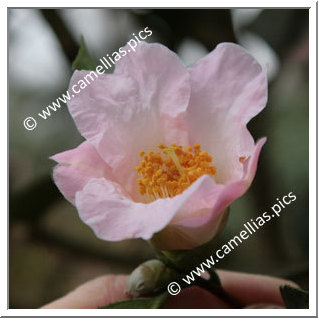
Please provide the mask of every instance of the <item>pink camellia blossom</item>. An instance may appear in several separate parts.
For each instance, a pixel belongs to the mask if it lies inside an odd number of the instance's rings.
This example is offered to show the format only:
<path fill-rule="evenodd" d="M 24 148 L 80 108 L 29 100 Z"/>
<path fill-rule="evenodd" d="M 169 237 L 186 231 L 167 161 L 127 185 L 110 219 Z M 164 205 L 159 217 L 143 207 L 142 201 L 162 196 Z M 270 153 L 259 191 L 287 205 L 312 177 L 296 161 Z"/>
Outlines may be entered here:
<path fill-rule="evenodd" d="M 62 194 L 75 205 L 82 220 L 93 229 L 97 237 L 111 242 L 134 238 L 151 239 L 158 248 L 166 250 L 191 249 L 210 241 L 219 230 L 226 210 L 233 201 L 245 193 L 255 176 L 259 154 L 266 140 L 262 138 L 256 144 L 245 125 L 266 106 L 267 98 L 267 80 L 266 73 L 251 55 L 238 45 L 230 43 L 219 44 L 213 51 L 189 68 L 184 67 L 177 55 L 162 45 L 142 43 L 135 50 L 117 62 L 114 73 L 101 75 L 68 103 L 69 110 L 80 132 L 87 139 L 76 148 L 57 154 L 52 157 L 58 164 L 54 171 L 54 179 Z M 75 71 L 71 80 L 71 87 L 91 71 Z"/>

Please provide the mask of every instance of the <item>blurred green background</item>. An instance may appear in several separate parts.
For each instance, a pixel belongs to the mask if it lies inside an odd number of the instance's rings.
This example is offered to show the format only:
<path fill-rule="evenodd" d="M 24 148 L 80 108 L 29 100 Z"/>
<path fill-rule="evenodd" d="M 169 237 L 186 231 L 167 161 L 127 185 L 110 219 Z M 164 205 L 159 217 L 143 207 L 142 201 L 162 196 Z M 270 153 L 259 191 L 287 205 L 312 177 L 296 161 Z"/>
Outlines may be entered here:
<path fill-rule="evenodd" d="M 65 105 L 48 119 L 40 121 L 35 131 L 27 131 L 22 125 L 24 118 L 34 116 L 63 93 L 67 88 L 71 73 L 71 64 L 77 53 L 81 35 L 84 35 L 88 47 L 96 59 L 112 53 L 132 38 L 132 34 L 148 26 L 154 33 L 146 41 L 163 43 L 176 52 L 187 66 L 214 49 L 218 43 L 226 41 L 239 43 L 252 53 L 264 67 L 269 66 L 269 102 L 265 110 L 248 124 L 255 139 L 266 136 L 268 140 L 261 154 L 257 174 L 253 184 L 247 194 L 232 205 L 229 221 L 219 239 L 219 243 L 225 242 L 239 232 L 245 222 L 267 210 L 280 198 L 291 191 L 297 196 L 297 200 L 283 211 L 280 217 L 269 222 L 219 263 L 219 267 L 246 272 L 268 274 L 292 279 L 304 289 L 308 289 L 308 179 L 308 134 L 309 130 L 308 71 L 308 10 L 296 9 L 221 9 L 188 10 L 170 9 L 143 10 L 129 9 L 61 9 L 56 10 L 18 9 L 9 9 L 9 180 L 10 218 L 9 245 L 9 294 L 10 308 L 36 308 L 60 296 L 87 280 L 106 273 L 128 273 L 141 262 L 151 257 L 152 251 L 147 243 L 138 240 L 115 243 L 104 242 L 96 238 L 88 227 L 81 222 L 75 208 L 63 198 L 53 183 L 51 175 L 54 164 L 48 157 L 54 154 L 77 146 L 82 140 Z"/>

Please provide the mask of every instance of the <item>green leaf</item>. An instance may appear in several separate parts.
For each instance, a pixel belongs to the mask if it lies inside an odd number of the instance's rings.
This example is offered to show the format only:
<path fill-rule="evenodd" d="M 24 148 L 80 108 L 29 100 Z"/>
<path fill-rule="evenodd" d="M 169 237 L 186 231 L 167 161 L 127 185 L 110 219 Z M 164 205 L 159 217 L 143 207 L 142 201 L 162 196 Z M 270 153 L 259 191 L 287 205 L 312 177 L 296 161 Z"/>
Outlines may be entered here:
<path fill-rule="evenodd" d="M 166 292 L 152 298 L 138 298 L 120 301 L 104 306 L 98 308 L 100 309 L 154 309 L 163 308 L 165 301 L 169 296 L 170 295 Z"/>
<path fill-rule="evenodd" d="M 280 287 L 280 291 L 284 302 L 286 306 L 286 308 L 291 309 L 308 309 L 309 307 L 309 294 L 307 291 L 300 289 L 287 285 L 283 285 L 281 286 Z"/>
<path fill-rule="evenodd" d="M 86 46 L 83 35 L 82 37 L 81 35 L 81 41 L 80 48 L 76 57 L 72 65 L 72 71 L 77 70 L 92 70 L 96 69 L 96 64 L 93 59 Z"/>

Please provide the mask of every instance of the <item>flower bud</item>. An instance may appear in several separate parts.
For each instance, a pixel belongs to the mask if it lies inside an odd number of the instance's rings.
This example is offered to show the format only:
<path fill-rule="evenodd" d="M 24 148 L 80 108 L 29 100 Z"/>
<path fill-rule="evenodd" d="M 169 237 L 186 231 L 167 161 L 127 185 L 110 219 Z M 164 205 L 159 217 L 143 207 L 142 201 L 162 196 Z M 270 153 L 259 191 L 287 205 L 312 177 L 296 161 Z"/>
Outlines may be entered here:
<path fill-rule="evenodd" d="M 169 268 L 162 262 L 156 259 L 154 259 L 145 262 L 138 266 L 131 274 L 128 280 L 127 287 L 127 291 L 129 295 L 136 297 L 143 295 L 151 294 L 159 291 L 165 287 L 176 275 L 176 274 L 173 270 Z"/>

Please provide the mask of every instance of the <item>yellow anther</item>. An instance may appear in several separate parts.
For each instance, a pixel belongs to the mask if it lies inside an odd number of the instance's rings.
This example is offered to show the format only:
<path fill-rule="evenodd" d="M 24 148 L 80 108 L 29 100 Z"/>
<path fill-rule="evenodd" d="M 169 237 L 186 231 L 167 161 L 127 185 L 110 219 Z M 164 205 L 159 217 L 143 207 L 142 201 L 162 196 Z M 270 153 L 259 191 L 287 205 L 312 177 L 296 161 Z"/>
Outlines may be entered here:
<path fill-rule="evenodd" d="M 246 157 L 244 156 L 243 156 L 239 157 L 239 159 L 240 163 L 244 163 L 244 162 L 246 159 Z"/>
<path fill-rule="evenodd" d="M 161 143 L 157 145 L 158 150 L 159 149 L 163 149 L 167 147 L 163 144 Z"/>
<path fill-rule="evenodd" d="M 201 148 L 200 144 L 194 144 L 193 148 L 196 155 L 197 154 L 199 153 Z"/>
<path fill-rule="evenodd" d="M 214 175 L 215 173 L 216 175 L 216 167 L 215 166 L 211 166 L 210 169 L 210 174 Z"/>
<path fill-rule="evenodd" d="M 192 147 L 191 146 L 187 146 L 186 148 L 186 152 L 191 153 L 192 151 Z"/>
<path fill-rule="evenodd" d="M 162 171 L 161 169 L 158 169 L 155 174 L 157 176 L 161 176 L 163 172 Z"/>

